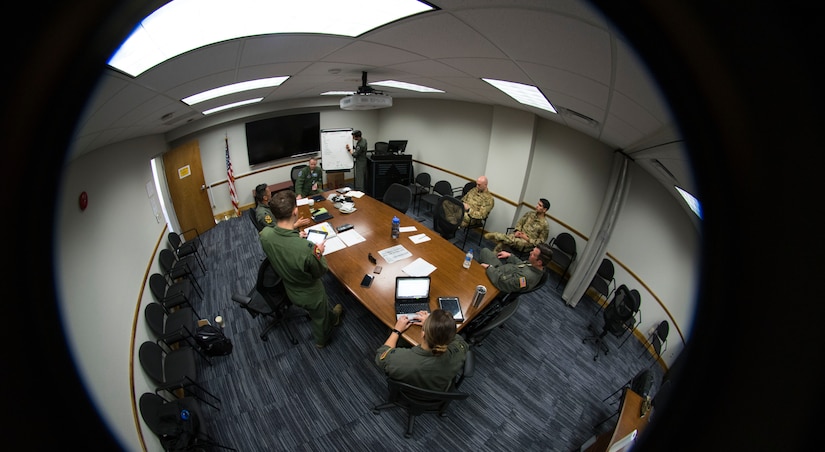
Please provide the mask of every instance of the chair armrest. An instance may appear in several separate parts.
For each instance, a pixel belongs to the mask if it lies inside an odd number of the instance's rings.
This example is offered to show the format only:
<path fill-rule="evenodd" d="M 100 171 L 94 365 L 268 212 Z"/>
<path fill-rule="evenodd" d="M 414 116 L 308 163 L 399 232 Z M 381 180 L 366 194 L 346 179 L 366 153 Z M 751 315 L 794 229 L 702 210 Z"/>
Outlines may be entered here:
<path fill-rule="evenodd" d="M 251 301 L 253 299 L 249 296 L 244 295 L 240 294 L 233 294 L 231 297 L 233 301 L 234 301 L 242 305 L 243 306 L 247 306 Z"/>
<path fill-rule="evenodd" d="M 515 230 L 515 228 L 513 227 L 508 227 L 505 232 L 505 234 L 510 234 L 514 232 Z"/>

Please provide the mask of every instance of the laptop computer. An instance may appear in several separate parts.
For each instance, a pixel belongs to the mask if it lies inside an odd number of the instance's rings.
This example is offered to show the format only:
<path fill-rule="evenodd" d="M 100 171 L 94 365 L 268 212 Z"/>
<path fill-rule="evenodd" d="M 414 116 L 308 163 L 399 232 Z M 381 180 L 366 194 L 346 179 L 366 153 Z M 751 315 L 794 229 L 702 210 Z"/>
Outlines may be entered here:
<path fill-rule="evenodd" d="M 397 318 L 405 314 L 409 319 L 417 318 L 416 312 L 423 311 L 430 312 L 430 285 L 431 281 L 429 276 L 400 276 L 396 277 L 395 300 L 395 305 Z"/>

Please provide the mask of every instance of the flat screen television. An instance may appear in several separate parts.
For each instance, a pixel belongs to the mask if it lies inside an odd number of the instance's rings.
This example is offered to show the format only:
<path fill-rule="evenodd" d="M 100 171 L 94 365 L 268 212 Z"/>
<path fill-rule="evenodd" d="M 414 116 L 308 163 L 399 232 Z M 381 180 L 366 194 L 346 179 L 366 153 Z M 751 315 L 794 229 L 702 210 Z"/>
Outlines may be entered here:
<path fill-rule="evenodd" d="M 407 146 L 408 140 L 389 140 L 388 143 L 388 152 L 396 154 L 403 153 Z"/>
<path fill-rule="evenodd" d="M 273 117 L 245 123 L 248 156 L 250 165 L 258 164 L 289 157 L 294 155 L 320 151 L 320 112 Z"/>

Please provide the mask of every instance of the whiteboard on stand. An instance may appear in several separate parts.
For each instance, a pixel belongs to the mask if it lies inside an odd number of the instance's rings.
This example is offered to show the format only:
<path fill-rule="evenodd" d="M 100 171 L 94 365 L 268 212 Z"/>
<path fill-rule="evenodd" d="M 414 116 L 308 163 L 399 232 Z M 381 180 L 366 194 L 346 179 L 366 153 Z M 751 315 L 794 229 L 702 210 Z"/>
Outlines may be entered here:
<path fill-rule="evenodd" d="M 354 160 L 345 146 L 349 144 L 351 147 L 353 142 L 352 135 L 352 129 L 325 129 L 321 131 L 321 142 L 322 166 L 325 171 L 350 170 L 354 167 Z"/>

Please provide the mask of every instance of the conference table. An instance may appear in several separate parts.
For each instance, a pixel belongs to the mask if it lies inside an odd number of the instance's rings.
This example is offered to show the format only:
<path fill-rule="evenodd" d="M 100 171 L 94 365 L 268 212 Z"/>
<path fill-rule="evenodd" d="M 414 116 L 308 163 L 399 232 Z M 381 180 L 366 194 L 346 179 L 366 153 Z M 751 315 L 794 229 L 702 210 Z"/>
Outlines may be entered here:
<path fill-rule="evenodd" d="M 326 208 L 333 217 L 324 221 L 335 228 L 345 224 L 353 224 L 353 230 L 366 240 L 325 254 L 330 271 L 347 290 L 384 324 L 393 329 L 396 322 L 395 305 L 395 281 L 397 276 L 410 276 L 402 269 L 420 258 L 436 268 L 431 272 L 430 311 L 438 309 L 438 297 L 458 297 L 465 321 L 456 325 L 459 331 L 483 310 L 500 293 L 489 281 L 484 268 L 474 261 L 468 270 L 461 267 L 466 253 L 455 245 L 419 222 L 388 205 L 365 194 L 359 198 L 351 198 L 356 207 L 354 212 L 346 214 L 334 208 L 329 196 L 337 191 L 324 192 L 324 200 L 315 202 L 314 209 Z M 378 252 L 401 244 L 412 256 L 389 264 Z M 410 344 L 417 345 L 420 339 L 421 326 L 413 324 L 402 336 Z M 401 233 L 398 239 L 391 238 L 392 216 L 398 216 L 402 230 L 413 226 L 415 231 Z M 488 291 L 479 306 L 473 308 L 472 303 L 477 285 L 484 285 Z M 369 288 L 359 285 L 367 273 L 375 278 Z M 299 216 L 310 218 L 310 209 L 308 205 L 300 205 Z M 430 239 L 416 244 L 409 237 L 425 234 Z M 382 266 L 382 271 L 377 274 L 373 272 L 376 266 Z M 376 259 L 377 265 L 369 261 L 369 253 Z M 307 228 L 311 228 L 315 224 L 311 221 Z"/>
<path fill-rule="evenodd" d="M 639 436 L 648 424 L 650 416 L 650 411 L 643 416 L 641 414 L 642 406 L 644 399 L 638 394 L 629 388 L 625 388 L 622 398 L 619 416 L 615 427 L 599 436 L 594 443 L 587 448 L 585 452 L 595 452 L 610 451 L 635 430 Z"/>

